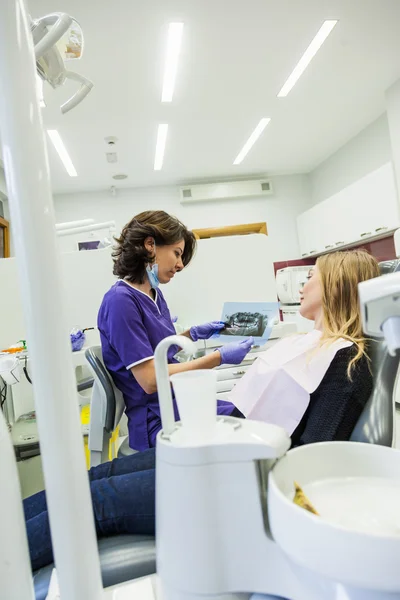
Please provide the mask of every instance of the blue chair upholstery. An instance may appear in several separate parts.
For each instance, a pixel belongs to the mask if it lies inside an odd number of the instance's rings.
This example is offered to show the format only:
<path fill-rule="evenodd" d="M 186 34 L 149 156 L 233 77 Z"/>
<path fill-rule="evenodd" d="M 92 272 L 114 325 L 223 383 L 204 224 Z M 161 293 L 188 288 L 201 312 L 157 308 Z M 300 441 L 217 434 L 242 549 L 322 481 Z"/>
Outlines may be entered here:
<path fill-rule="evenodd" d="M 130 535 L 126 534 L 124 535 L 114 536 L 100 539 L 98 543 L 102 577 L 104 587 L 108 587 L 114 585 L 137 578 L 153 574 L 156 570 L 156 562 L 154 538 L 148 536 Z M 37 571 L 33 578 L 34 582 L 35 600 L 45 600 L 47 594 L 54 563 Z"/>

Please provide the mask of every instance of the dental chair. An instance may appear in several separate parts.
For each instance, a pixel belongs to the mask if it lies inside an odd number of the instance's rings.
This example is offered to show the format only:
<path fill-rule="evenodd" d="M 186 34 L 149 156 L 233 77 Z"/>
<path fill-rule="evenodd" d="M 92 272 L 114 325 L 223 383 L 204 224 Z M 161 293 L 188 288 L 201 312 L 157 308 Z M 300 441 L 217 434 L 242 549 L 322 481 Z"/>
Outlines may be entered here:
<path fill-rule="evenodd" d="M 109 444 L 113 433 L 118 426 L 125 409 L 125 405 L 122 393 L 116 387 L 104 364 L 100 346 L 94 346 L 86 349 L 85 356 L 94 378 L 94 383 L 91 401 L 91 410 L 88 445 L 90 454 L 90 466 L 92 467 L 107 461 L 109 453 Z M 118 457 L 130 455 L 136 452 L 129 447 L 129 441 L 127 437 L 121 445 L 118 451 Z"/>
<path fill-rule="evenodd" d="M 370 354 L 374 384 L 371 396 L 351 436 L 351 441 L 379 444 L 391 447 L 395 442 L 394 411 L 394 401 L 393 394 L 400 359 L 400 355 L 395 357 L 389 355 L 383 342 L 375 340 L 371 344 Z M 148 536 L 130 535 L 125 534 L 102 539 L 98 542 L 104 587 L 109 586 L 156 572 L 156 556 L 154 539 Z M 122 413 L 120 400 L 122 396 L 115 387 L 102 361 L 100 347 L 93 347 L 86 351 L 87 359 L 91 365 L 95 381 L 94 396 L 96 387 L 105 414 L 109 416 L 103 420 L 107 435 L 112 431 L 110 423 L 115 427 Z M 45 600 L 53 566 L 49 565 L 38 572 L 34 576 L 36 600 Z"/>
<path fill-rule="evenodd" d="M 394 392 L 398 371 L 400 356 L 390 356 L 383 341 L 372 340 L 369 351 L 374 382 L 374 387 L 370 398 L 356 426 L 350 439 L 354 441 L 385 445 L 390 447 L 395 445 L 395 407 Z M 384 275 L 400 271 L 400 258 L 379 263 L 380 273 Z"/>
<path fill-rule="evenodd" d="M 100 345 L 86 349 L 85 355 L 93 375 L 94 381 L 91 402 L 91 413 L 89 431 L 89 444 L 91 466 L 97 465 L 108 460 L 109 444 L 112 434 L 118 425 L 123 414 L 125 406 L 122 394 L 115 386 L 104 364 Z M 100 539 L 98 545 L 103 583 L 105 588 L 122 582 L 156 573 L 156 553 L 154 536 L 122 534 Z M 33 574 L 36 600 L 46 600 L 51 575 L 54 563 L 41 569 Z M 136 452 L 129 447 L 128 438 L 121 445 L 118 452 L 118 457 L 125 456 Z"/>

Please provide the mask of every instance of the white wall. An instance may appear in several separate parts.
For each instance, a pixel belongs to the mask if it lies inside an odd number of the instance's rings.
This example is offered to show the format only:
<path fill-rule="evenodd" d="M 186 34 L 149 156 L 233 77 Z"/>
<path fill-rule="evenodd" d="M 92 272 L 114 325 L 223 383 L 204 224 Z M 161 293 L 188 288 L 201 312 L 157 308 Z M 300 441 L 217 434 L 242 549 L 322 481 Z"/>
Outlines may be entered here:
<path fill-rule="evenodd" d="M 400 202 L 400 79 L 386 91 L 386 102 L 388 121 L 390 135 L 393 163 L 396 176 L 398 195 Z"/>
<path fill-rule="evenodd" d="M 115 198 L 107 192 L 95 192 L 54 196 L 57 222 L 87 218 L 93 218 L 98 222 L 112 220 L 116 221 L 117 231 L 136 214 L 144 210 L 155 209 L 162 209 L 177 216 L 190 228 L 214 227 L 267 221 L 272 260 L 287 260 L 299 255 L 299 248 L 296 227 L 296 216 L 310 206 L 309 182 L 306 175 L 292 175 L 273 178 L 274 196 L 258 199 L 203 203 L 189 206 L 180 204 L 177 186 L 119 190 Z M 63 250 L 76 249 L 76 239 L 63 238 Z"/>
<path fill-rule="evenodd" d="M 3 169 L 0 165 L 0 199 L 4 199 L 2 197 L 7 195 L 6 185 L 4 173 Z"/>
<path fill-rule="evenodd" d="M 324 200 L 386 163 L 392 159 L 388 121 L 386 113 L 367 127 L 309 174 L 312 206 Z"/>

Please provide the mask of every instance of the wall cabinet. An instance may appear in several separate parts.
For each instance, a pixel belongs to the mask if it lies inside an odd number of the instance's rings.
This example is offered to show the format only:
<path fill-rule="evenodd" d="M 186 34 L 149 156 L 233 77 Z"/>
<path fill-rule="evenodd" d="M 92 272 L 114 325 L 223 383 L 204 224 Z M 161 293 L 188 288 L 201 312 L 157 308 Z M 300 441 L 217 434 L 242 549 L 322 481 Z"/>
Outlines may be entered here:
<path fill-rule="evenodd" d="M 305 257 L 319 254 L 341 248 L 365 240 L 382 236 L 395 230 L 400 227 L 400 212 L 392 163 L 387 163 L 328 199 L 316 205 L 297 217 L 297 225 L 301 257 Z"/>

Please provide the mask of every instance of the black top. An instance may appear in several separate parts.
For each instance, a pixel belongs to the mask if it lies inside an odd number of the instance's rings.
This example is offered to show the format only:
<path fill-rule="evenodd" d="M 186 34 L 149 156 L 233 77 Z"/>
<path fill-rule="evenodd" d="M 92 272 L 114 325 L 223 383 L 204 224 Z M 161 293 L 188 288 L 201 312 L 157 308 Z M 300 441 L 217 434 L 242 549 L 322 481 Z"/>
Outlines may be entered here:
<path fill-rule="evenodd" d="M 358 420 L 372 392 L 373 382 L 367 359 L 363 357 L 357 362 L 352 372 L 352 380 L 348 379 L 347 370 L 350 361 L 356 353 L 356 349 L 354 345 L 338 351 L 319 386 L 310 396 L 310 403 L 301 421 L 292 435 L 292 447 L 310 443 L 326 441 L 345 441 L 349 439 Z"/>

